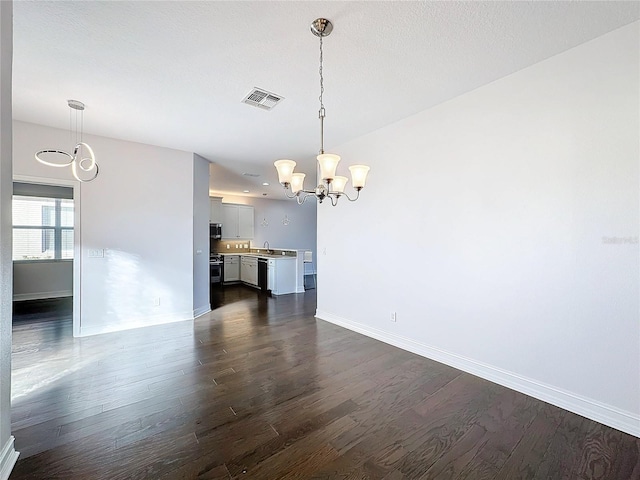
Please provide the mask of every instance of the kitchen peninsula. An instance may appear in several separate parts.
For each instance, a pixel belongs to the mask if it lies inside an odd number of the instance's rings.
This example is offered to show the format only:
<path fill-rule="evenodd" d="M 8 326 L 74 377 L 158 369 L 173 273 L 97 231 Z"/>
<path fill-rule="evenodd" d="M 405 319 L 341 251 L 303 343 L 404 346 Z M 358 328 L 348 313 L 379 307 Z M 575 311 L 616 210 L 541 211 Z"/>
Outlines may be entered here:
<path fill-rule="evenodd" d="M 304 250 L 299 250 L 276 248 L 271 249 L 259 248 L 248 248 L 233 252 L 220 252 L 224 259 L 223 284 L 240 283 L 269 292 L 274 295 L 280 295 L 304 292 Z"/>

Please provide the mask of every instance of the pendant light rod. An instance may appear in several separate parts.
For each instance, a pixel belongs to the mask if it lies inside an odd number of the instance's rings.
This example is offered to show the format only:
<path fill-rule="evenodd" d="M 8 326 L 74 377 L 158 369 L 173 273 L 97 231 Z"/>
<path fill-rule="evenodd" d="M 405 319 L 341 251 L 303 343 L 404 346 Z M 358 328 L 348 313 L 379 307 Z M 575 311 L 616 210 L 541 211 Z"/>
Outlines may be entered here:
<path fill-rule="evenodd" d="M 324 87 L 323 66 L 323 37 L 329 35 L 333 28 L 331 23 L 327 20 L 328 24 L 323 24 L 322 32 L 314 29 L 312 24 L 312 30 L 319 38 L 320 49 L 319 62 L 320 93 L 319 97 L 320 107 L 319 111 L 320 127 L 320 147 L 319 154 L 324 154 L 324 119 L 326 114 L 323 102 Z M 330 27 L 327 32 L 327 25 L 331 26 Z"/>
<path fill-rule="evenodd" d="M 324 120 L 326 113 L 323 101 L 324 88 L 323 65 L 323 38 L 330 35 L 333 30 L 333 24 L 328 19 L 318 18 L 312 23 L 310 28 L 312 33 L 319 38 L 319 70 L 320 92 L 319 98 L 320 106 L 319 112 L 320 126 L 320 147 L 319 154 L 324 154 Z"/>

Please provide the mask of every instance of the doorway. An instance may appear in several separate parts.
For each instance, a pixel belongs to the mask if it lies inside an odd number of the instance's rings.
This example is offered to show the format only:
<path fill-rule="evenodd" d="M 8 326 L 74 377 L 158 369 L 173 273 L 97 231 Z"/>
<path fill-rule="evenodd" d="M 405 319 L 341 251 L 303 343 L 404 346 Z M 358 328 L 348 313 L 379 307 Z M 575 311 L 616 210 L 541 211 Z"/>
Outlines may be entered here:
<path fill-rule="evenodd" d="M 13 184 L 13 245 L 12 249 L 13 269 L 13 290 L 14 318 L 33 318 L 39 314 L 46 317 L 53 312 L 58 319 L 65 310 L 68 317 L 72 327 L 71 334 L 76 337 L 80 330 L 80 216 L 79 183 L 71 181 L 15 176 Z"/>

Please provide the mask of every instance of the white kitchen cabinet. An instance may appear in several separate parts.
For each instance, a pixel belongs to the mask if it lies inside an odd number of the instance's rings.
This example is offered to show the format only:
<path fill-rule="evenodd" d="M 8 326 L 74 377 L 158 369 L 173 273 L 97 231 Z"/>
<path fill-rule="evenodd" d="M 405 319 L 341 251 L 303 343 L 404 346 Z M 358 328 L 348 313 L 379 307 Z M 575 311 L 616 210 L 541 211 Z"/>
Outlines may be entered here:
<path fill-rule="evenodd" d="M 229 204 L 222 204 L 223 219 L 222 222 L 222 238 L 238 238 L 238 216 L 237 205 Z"/>
<path fill-rule="evenodd" d="M 252 239 L 254 236 L 254 206 L 238 205 L 238 237 L 242 239 Z"/>
<path fill-rule="evenodd" d="M 224 269 L 223 273 L 224 283 L 240 281 L 240 256 L 236 255 L 224 255 Z"/>
<path fill-rule="evenodd" d="M 246 282 L 247 282 L 250 275 L 249 267 L 249 263 L 244 260 L 246 259 L 242 257 L 241 260 L 240 269 L 240 273 L 241 281 Z"/>
<path fill-rule="evenodd" d="M 275 259 L 271 258 L 268 261 L 268 272 L 267 270 L 268 283 L 267 287 L 273 295 L 282 295 L 296 292 L 296 264 L 295 257 L 288 257 Z"/>
<path fill-rule="evenodd" d="M 222 239 L 252 239 L 254 235 L 254 206 L 231 204 L 222 204 Z"/>
<path fill-rule="evenodd" d="M 210 223 L 223 223 L 222 201 L 222 197 L 210 197 Z"/>
<path fill-rule="evenodd" d="M 258 271 L 257 258 L 253 257 L 248 257 L 242 256 L 241 259 L 240 271 L 241 281 L 248 284 L 254 286 L 258 286 Z"/>

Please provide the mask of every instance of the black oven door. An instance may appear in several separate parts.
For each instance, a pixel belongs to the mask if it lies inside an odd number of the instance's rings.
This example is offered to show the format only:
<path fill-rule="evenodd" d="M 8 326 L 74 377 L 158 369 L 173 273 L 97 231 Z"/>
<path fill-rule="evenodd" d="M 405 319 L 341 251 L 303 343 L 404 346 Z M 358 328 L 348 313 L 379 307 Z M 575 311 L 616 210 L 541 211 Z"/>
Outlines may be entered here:
<path fill-rule="evenodd" d="M 211 284 L 221 284 L 223 276 L 223 262 L 210 262 L 210 280 Z"/>

